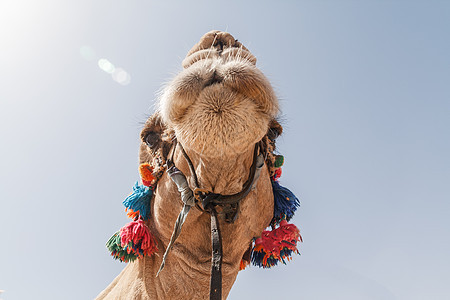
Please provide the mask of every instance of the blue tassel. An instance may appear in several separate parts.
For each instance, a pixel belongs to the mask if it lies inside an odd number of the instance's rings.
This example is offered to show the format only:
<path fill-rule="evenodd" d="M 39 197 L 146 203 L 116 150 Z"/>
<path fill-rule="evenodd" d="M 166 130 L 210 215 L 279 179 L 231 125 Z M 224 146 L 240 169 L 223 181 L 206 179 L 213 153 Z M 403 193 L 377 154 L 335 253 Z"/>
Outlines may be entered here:
<path fill-rule="evenodd" d="M 261 268 L 270 268 L 277 265 L 279 260 L 274 258 L 275 257 L 270 256 L 264 261 L 266 254 L 264 251 L 252 251 L 251 256 L 251 261 L 254 266 L 257 266 Z"/>
<path fill-rule="evenodd" d="M 286 248 L 280 251 L 280 259 L 277 259 L 272 256 L 267 257 L 266 261 L 264 263 L 264 259 L 267 254 L 263 251 L 252 251 L 251 256 L 251 261 L 254 266 L 257 266 L 261 268 L 269 268 L 273 267 L 277 265 L 279 261 L 286 265 L 286 257 L 288 261 L 292 255 L 293 251 L 289 249 Z"/>
<path fill-rule="evenodd" d="M 298 198 L 288 189 L 282 186 L 276 181 L 272 180 L 272 185 L 274 197 L 274 218 L 277 224 L 283 219 L 285 219 L 288 221 L 294 216 L 295 212 L 300 205 Z"/>
<path fill-rule="evenodd" d="M 253 251 L 251 254 L 251 258 L 252 264 L 261 268 L 261 267 L 265 267 L 265 264 L 263 264 L 263 260 L 266 254 L 264 251 Z"/>
<path fill-rule="evenodd" d="M 133 186 L 133 193 L 128 196 L 123 202 L 123 204 L 126 208 L 131 210 L 136 213 L 138 212 L 141 217 L 145 220 L 149 218 L 150 212 L 150 203 L 153 193 L 152 189 L 143 185 L 139 185 L 139 182 L 135 182 L 137 183 Z"/>

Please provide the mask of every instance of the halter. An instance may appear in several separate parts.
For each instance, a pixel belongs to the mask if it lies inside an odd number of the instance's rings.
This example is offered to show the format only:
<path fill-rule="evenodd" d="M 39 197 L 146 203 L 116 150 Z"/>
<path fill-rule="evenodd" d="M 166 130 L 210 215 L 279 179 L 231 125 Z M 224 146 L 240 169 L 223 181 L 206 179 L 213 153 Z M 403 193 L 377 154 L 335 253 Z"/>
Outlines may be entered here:
<path fill-rule="evenodd" d="M 175 183 L 181 195 L 181 199 L 184 205 L 175 223 L 173 232 L 169 243 L 164 254 L 160 268 L 156 276 L 158 276 L 161 271 L 164 267 L 166 258 L 175 241 L 180 234 L 182 226 L 191 208 L 195 206 L 202 211 L 210 214 L 211 218 L 211 236 L 212 252 L 210 286 L 210 300 L 218 300 L 222 298 L 222 261 L 223 255 L 222 242 L 216 208 L 217 206 L 221 207 L 224 214 L 226 222 L 233 223 L 237 216 L 240 201 L 246 197 L 252 189 L 254 189 L 261 172 L 265 159 L 262 153 L 260 143 L 256 143 L 254 147 L 253 159 L 248 178 L 240 192 L 230 195 L 217 194 L 199 187 L 198 178 L 191 160 L 180 143 L 175 139 L 171 152 L 171 156 L 167 161 L 167 172 L 172 181 Z M 175 166 L 173 158 L 178 143 L 181 151 L 189 166 L 191 175 L 194 179 L 195 188 L 192 190 L 189 185 L 186 176 Z"/>
<path fill-rule="evenodd" d="M 112 235 L 105 245 L 113 258 L 125 262 L 131 262 L 137 259 L 156 254 L 158 250 L 158 243 L 145 222 L 151 217 L 151 203 L 155 196 L 155 191 L 159 180 L 165 171 L 177 187 L 183 203 L 183 207 L 175 223 L 172 235 L 163 257 L 157 276 L 164 266 L 166 258 L 174 243 L 180 234 L 182 226 L 191 208 L 195 206 L 201 211 L 211 215 L 211 241 L 212 247 L 211 258 L 210 299 L 216 300 L 221 299 L 222 289 L 222 242 L 219 228 L 218 215 L 222 214 L 226 222 L 233 223 L 239 211 L 240 201 L 245 198 L 255 186 L 265 163 L 271 180 L 274 203 L 273 210 L 273 217 L 270 223 L 271 230 L 263 230 L 261 234 L 252 238 L 248 248 L 241 260 L 239 270 L 243 270 L 250 264 L 263 268 L 270 268 L 280 263 L 284 264 L 291 259 L 292 254 L 298 253 L 297 242 L 302 241 L 299 229 L 293 224 L 287 223 L 293 216 L 300 204 L 298 198 L 288 189 L 280 185 L 278 181 L 284 161 L 283 155 L 275 155 L 275 139 L 282 131 L 276 129 L 276 121 L 270 128 L 266 136 L 254 146 L 253 160 L 248 177 L 241 191 L 232 195 L 222 195 L 201 188 L 192 162 L 181 144 L 175 139 L 166 144 L 158 143 L 154 145 L 147 143 L 152 153 L 152 164 L 145 162 L 139 165 L 140 180 L 133 187 L 133 191 L 123 202 L 129 217 L 133 220 Z M 185 175 L 175 166 L 174 157 L 177 144 L 188 165 L 193 182 L 193 188 L 191 188 Z"/>

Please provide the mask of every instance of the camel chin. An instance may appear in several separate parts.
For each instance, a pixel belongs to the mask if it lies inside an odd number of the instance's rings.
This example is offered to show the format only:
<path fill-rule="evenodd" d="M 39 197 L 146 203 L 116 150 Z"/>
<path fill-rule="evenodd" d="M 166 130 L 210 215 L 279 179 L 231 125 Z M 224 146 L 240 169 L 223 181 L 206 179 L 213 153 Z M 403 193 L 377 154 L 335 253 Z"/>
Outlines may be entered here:
<path fill-rule="evenodd" d="M 164 89 L 159 100 L 159 111 L 164 122 L 173 129 L 178 140 L 189 149 L 204 156 L 213 157 L 240 154 L 246 151 L 266 134 L 270 122 L 278 112 L 278 102 L 270 83 L 261 71 L 255 66 L 256 60 L 252 54 L 229 34 L 221 32 L 214 31 L 205 35 L 201 40 L 188 54 L 183 63 L 184 68 Z"/>

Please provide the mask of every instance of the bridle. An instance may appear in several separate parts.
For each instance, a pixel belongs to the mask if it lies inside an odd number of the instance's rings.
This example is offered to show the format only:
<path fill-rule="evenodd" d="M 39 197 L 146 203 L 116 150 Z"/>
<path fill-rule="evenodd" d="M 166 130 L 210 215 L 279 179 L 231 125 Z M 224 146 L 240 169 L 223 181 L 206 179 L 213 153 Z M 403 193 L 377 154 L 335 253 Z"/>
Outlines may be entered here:
<path fill-rule="evenodd" d="M 170 157 L 167 161 L 167 172 L 172 181 L 175 183 L 181 195 L 181 199 L 184 205 L 177 218 L 171 238 L 164 254 L 160 268 L 157 274 L 157 277 L 164 267 L 167 256 L 175 241 L 180 234 L 182 226 L 191 208 L 195 206 L 203 212 L 209 213 L 211 217 L 211 236 L 212 252 L 210 286 L 210 300 L 218 300 L 222 298 L 222 259 L 223 255 L 222 242 L 219 225 L 217 207 L 221 207 L 221 211 L 225 216 L 225 221 L 232 224 L 236 219 L 239 208 L 240 201 L 246 197 L 251 190 L 255 188 L 266 158 L 264 154 L 265 150 L 264 144 L 260 141 L 254 145 L 253 160 L 247 180 L 244 184 L 242 190 L 236 194 L 228 195 L 219 194 L 200 188 L 197 176 L 192 162 L 181 144 L 174 138 Z M 190 187 L 186 177 L 175 165 L 174 160 L 174 156 L 177 145 L 179 146 L 182 154 L 188 164 L 191 175 L 195 186 L 193 190 Z"/>

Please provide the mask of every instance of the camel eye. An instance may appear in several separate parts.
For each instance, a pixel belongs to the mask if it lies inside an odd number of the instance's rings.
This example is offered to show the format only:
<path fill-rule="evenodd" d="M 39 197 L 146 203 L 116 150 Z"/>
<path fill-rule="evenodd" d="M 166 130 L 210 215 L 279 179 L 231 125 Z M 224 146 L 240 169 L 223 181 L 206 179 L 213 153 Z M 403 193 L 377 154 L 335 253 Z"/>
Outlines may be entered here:
<path fill-rule="evenodd" d="M 159 141 L 160 141 L 159 134 L 158 134 L 155 132 L 150 132 L 145 138 L 145 143 L 151 148 L 152 148 L 158 145 Z"/>

